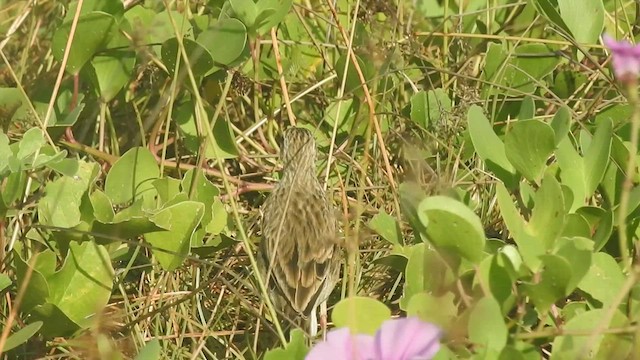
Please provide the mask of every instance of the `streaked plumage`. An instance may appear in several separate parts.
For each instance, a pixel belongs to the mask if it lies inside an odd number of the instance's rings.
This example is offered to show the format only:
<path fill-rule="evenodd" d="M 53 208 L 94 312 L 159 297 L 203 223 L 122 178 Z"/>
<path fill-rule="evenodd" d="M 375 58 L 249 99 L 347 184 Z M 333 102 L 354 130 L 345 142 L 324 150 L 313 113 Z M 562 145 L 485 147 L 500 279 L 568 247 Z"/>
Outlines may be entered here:
<path fill-rule="evenodd" d="M 281 180 L 263 205 L 262 236 L 259 252 L 263 275 L 268 278 L 270 287 L 278 298 L 274 299 L 276 303 L 284 303 L 298 314 L 305 317 L 311 316 L 314 325 L 316 308 L 332 291 L 337 281 L 340 264 L 340 251 L 336 237 L 337 225 L 333 207 L 315 174 L 316 145 L 311 132 L 305 129 L 292 127 L 285 131 L 281 155 L 284 166 Z M 311 333 L 315 335 L 315 330 L 312 325 Z"/>

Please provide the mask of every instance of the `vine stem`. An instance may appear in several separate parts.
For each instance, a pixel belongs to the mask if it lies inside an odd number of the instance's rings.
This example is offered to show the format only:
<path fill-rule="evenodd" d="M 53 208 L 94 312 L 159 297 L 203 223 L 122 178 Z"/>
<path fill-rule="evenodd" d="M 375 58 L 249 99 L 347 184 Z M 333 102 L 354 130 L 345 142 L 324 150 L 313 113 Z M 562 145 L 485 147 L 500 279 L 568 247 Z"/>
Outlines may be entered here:
<path fill-rule="evenodd" d="M 636 172 L 636 160 L 639 138 L 638 133 L 640 130 L 640 110 L 638 106 L 638 102 L 639 98 L 637 90 L 637 79 L 634 77 L 626 82 L 627 88 L 627 98 L 633 109 L 631 120 L 631 132 L 629 156 L 624 176 L 624 180 L 620 197 L 620 201 L 618 209 L 618 222 L 619 244 L 623 265 L 623 271 L 628 274 L 632 261 L 629 252 L 629 247 L 627 233 L 626 219 L 629 208 L 629 201 L 634 179 Z"/>

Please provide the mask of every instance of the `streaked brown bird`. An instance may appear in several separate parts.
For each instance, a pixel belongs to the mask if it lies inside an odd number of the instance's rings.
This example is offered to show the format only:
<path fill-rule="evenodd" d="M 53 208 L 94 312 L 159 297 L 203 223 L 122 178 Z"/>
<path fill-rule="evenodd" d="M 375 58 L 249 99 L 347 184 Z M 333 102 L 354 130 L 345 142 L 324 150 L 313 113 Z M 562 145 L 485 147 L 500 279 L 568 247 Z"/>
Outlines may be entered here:
<path fill-rule="evenodd" d="M 333 207 L 315 173 L 316 145 L 310 130 L 292 127 L 285 130 L 283 143 L 280 157 L 284 164 L 281 179 L 263 205 L 262 232 L 262 239 L 259 250 L 262 273 L 269 285 L 274 303 L 294 311 L 304 319 L 310 319 L 310 333 L 313 337 L 317 332 L 316 308 L 330 295 L 338 279 L 341 257 L 341 251 L 337 239 L 337 222 Z M 323 328 L 326 324 L 326 313 L 320 315 Z"/>

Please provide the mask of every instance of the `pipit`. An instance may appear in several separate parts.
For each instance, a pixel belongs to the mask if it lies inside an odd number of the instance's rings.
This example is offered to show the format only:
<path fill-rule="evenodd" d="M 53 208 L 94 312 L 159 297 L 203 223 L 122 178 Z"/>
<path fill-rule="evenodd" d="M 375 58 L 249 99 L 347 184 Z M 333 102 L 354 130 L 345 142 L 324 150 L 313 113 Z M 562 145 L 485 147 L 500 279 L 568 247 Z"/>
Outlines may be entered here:
<path fill-rule="evenodd" d="M 311 336 L 315 336 L 317 332 L 316 307 L 326 300 L 338 280 L 341 254 L 337 239 L 337 222 L 333 207 L 315 173 L 316 145 L 311 132 L 305 129 L 293 127 L 285 131 L 281 154 L 284 167 L 280 181 L 263 205 L 262 232 L 262 239 L 259 250 L 259 258 L 262 265 L 262 273 L 269 285 L 274 303 L 293 311 L 304 319 L 309 319 Z M 321 324 L 326 331 L 326 307 L 322 307 Z"/>

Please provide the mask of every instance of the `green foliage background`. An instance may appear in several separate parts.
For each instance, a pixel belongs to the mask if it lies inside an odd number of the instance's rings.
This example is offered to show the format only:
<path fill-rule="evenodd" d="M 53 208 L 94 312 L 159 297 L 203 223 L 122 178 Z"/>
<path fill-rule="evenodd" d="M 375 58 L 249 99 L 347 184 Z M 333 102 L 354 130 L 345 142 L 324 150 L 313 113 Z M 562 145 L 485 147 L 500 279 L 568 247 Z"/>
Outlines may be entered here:
<path fill-rule="evenodd" d="M 329 300 L 332 324 L 371 334 L 391 315 L 415 316 L 442 326 L 444 335 L 437 359 L 634 359 L 640 357 L 638 235 L 640 196 L 636 163 L 638 145 L 633 133 L 640 119 L 635 88 L 623 89 L 614 80 L 599 38 L 603 31 L 619 38 L 635 36 L 640 17 L 635 3 L 610 0 L 501 0 L 335 1 L 249 0 L 173 1 L 2 1 L 0 55 L 0 267 L 1 351 L 6 358 L 228 358 L 303 359 L 308 345 L 303 333 L 268 303 L 263 282 L 256 277 L 252 252 L 259 237 L 259 207 L 278 175 L 277 149 L 281 130 L 294 124 L 311 129 L 320 147 L 319 176 L 324 179 L 342 216 L 345 256 L 341 282 Z"/>

